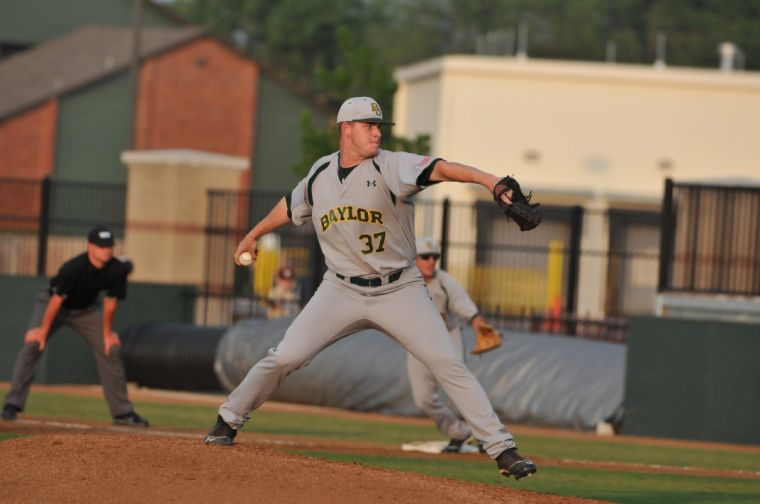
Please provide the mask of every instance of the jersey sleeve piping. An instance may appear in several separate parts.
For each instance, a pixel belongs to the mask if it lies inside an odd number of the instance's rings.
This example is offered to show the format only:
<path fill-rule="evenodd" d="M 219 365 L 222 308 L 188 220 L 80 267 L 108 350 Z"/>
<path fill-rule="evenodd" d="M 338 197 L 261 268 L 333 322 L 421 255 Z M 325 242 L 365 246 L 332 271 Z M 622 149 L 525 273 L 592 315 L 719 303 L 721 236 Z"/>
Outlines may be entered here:
<path fill-rule="evenodd" d="M 389 189 L 389 192 L 392 203 L 395 207 L 397 199 L 397 198 L 393 191 Z M 378 173 L 382 176 L 382 172 L 379 165 L 377 163 L 373 158 L 372 162 L 374 167 Z"/>
<path fill-rule="evenodd" d="M 315 180 L 317 176 L 329 166 L 330 162 L 331 161 L 327 161 L 316 169 L 312 176 L 309 179 L 307 189 L 307 196 L 309 205 L 313 207 L 313 198 L 312 187 Z"/>
<path fill-rule="evenodd" d="M 292 196 L 290 192 L 284 195 L 286 202 L 288 219 L 292 222 L 291 198 Z"/>
<path fill-rule="evenodd" d="M 421 188 L 430 186 L 439 183 L 439 181 L 430 181 L 430 177 L 435 166 L 443 158 L 436 158 L 431 161 L 431 163 L 421 172 L 416 181 L 416 185 Z"/>

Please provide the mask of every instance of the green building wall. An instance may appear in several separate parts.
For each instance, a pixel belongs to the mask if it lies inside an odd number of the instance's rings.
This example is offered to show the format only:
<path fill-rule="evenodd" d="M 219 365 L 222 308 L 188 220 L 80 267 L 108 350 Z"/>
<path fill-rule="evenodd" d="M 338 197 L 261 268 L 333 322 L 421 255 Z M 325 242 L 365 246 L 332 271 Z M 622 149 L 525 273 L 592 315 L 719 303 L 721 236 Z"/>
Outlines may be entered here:
<path fill-rule="evenodd" d="M 300 145 L 300 122 L 303 111 L 309 110 L 313 122 L 318 128 L 327 123 L 329 118 L 326 112 L 286 89 L 262 72 L 259 88 L 255 146 L 252 185 L 255 190 L 285 192 L 290 190 L 302 179 L 291 170 L 291 166 L 299 159 L 302 151 Z"/>
<path fill-rule="evenodd" d="M 123 151 L 129 149 L 131 144 L 133 103 L 131 92 L 131 80 L 129 72 L 122 72 L 112 77 L 102 80 L 63 96 L 59 100 L 59 110 L 57 128 L 55 169 L 54 173 L 55 179 L 86 182 L 126 183 L 127 176 L 126 167 L 120 162 L 120 156 Z"/>
<path fill-rule="evenodd" d="M 760 444 L 760 325 L 706 320 L 690 320 L 670 318 L 641 317 L 631 319 L 628 342 L 625 391 L 625 409 L 622 433 L 635 435 L 750 444 Z"/>

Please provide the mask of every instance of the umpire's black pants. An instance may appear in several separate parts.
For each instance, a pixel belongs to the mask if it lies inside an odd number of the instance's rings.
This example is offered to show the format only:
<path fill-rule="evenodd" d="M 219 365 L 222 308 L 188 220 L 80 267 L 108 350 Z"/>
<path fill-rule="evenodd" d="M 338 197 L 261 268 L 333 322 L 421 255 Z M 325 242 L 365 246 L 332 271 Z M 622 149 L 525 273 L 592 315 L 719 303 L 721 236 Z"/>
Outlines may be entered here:
<path fill-rule="evenodd" d="M 103 329 L 103 315 L 100 302 L 81 310 L 68 310 L 62 307 L 52 325 L 46 341 L 46 346 L 59 328 L 65 325 L 69 326 L 83 336 L 94 352 L 104 394 L 112 415 L 117 416 L 133 411 L 133 407 L 127 397 L 126 378 L 121 355 L 121 347 L 118 345 L 111 348 L 110 355 L 106 356 L 104 352 Z M 4 405 L 12 405 L 23 410 L 32 384 L 39 360 L 42 355 L 36 342 L 24 344 L 18 355 L 12 376 L 11 388 L 5 399 Z M 32 316 L 29 322 L 28 329 L 41 326 L 50 299 L 50 295 L 46 289 L 38 295 Z"/>

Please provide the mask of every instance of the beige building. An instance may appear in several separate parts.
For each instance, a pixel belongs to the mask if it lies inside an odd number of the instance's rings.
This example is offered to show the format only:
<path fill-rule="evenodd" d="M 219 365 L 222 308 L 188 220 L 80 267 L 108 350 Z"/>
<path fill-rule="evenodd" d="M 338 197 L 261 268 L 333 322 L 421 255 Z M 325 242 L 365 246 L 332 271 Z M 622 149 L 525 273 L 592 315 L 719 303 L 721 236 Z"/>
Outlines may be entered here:
<path fill-rule="evenodd" d="M 586 63 L 479 56 L 450 56 L 396 69 L 395 76 L 399 86 L 395 101 L 396 131 L 402 135 L 431 134 L 433 153 L 448 159 L 467 162 L 499 174 L 513 173 L 545 198 L 573 195 L 573 199 L 601 198 L 612 201 L 660 202 L 664 179 L 760 178 L 760 77 L 759 73 L 596 63 Z"/>
<path fill-rule="evenodd" d="M 611 274 L 620 274 L 605 256 L 612 240 L 636 245 L 638 253 L 657 255 L 659 240 L 657 225 L 630 226 L 622 237 L 611 236 L 609 210 L 658 212 L 663 194 L 664 180 L 689 181 L 715 179 L 760 179 L 760 74 L 751 72 L 724 72 L 715 70 L 458 55 L 429 60 L 395 70 L 398 87 L 394 105 L 397 135 L 431 134 L 433 155 L 474 165 L 500 175 L 514 174 L 525 188 L 532 189 L 541 203 L 561 207 L 580 206 L 585 210 L 581 248 L 599 253 L 581 258 L 577 314 L 598 317 L 610 312 Z M 648 313 L 655 310 L 656 261 L 632 261 L 624 273 L 627 284 L 611 297 L 629 313 Z M 445 184 L 426 192 L 424 196 L 469 202 L 489 195 L 476 186 Z M 468 281 L 474 258 L 461 253 L 449 267 L 460 270 L 459 279 Z M 549 223 L 530 233 L 544 233 L 538 238 L 548 244 L 560 230 Z M 472 242 L 476 222 L 470 228 L 451 238 Z"/>

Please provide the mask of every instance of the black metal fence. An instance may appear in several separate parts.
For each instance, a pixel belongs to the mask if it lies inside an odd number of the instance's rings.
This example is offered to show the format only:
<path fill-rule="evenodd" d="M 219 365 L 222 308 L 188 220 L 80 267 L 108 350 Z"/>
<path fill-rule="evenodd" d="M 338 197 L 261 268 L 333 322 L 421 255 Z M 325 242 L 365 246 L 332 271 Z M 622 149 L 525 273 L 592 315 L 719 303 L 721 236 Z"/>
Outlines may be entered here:
<path fill-rule="evenodd" d="M 264 237 L 258 244 L 260 251 L 255 268 L 237 268 L 233 262 L 233 256 L 239 242 L 250 229 L 251 225 L 262 219 L 281 198 L 283 194 L 267 192 L 247 192 L 209 191 L 205 271 L 205 282 L 201 290 L 201 301 L 202 321 L 206 323 L 227 324 L 241 318 L 268 316 L 273 308 L 269 295 L 278 269 L 287 266 L 293 270 L 297 278 L 298 300 L 290 303 L 299 305 L 287 307 L 292 311 L 305 303 L 316 289 L 325 270 L 324 262 L 312 226 L 306 225 L 302 227 L 286 226 Z"/>
<path fill-rule="evenodd" d="M 53 275 L 63 261 L 85 250 L 87 232 L 95 223 L 109 226 L 118 238 L 123 237 L 126 199 L 125 185 L 75 182 L 49 179 L 35 180 L 0 178 L 0 274 L 23 275 Z M 115 253 L 121 254 L 122 240 L 118 240 Z"/>
<path fill-rule="evenodd" d="M 617 342 L 626 341 L 628 315 L 654 312 L 656 291 L 659 242 L 659 214 L 655 212 L 585 211 L 580 207 L 547 207 L 542 226 L 523 234 L 491 202 L 457 203 L 419 200 L 416 205 L 416 234 L 432 236 L 442 244 L 441 266 L 461 282 L 486 316 L 500 327 L 565 334 Z M 250 227 L 268 213 L 282 195 L 268 192 L 210 192 L 209 203 L 206 278 L 202 291 L 204 322 L 224 325 L 242 317 L 266 316 L 271 305 L 268 297 L 278 266 L 289 265 L 298 277 L 300 303 L 308 300 L 320 282 L 325 266 L 313 228 L 309 225 L 301 227 L 286 226 L 259 242 L 260 256 L 255 268 L 235 268 L 231 260 L 237 244 Z M 584 226 L 593 234 L 602 236 L 595 244 L 582 246 Z"/>
<path fill-rule="evenodd" d="M 703 186 L 666 182 L 662 217 L 659 212 L 620 210 L 592 211 L 578 207 L 546 207 L 543 225 L 529 233 L 521 233 L 491 202 L 459 203 L 419 200 L 416 206 L 416 234 L 435 237 L 442 245 L 441 265 L 464 285 L 483 312 L 499 326 L 535 331 L 545 331 L 613 341 L 624 341 L 629 315 L 654 313 L 657 290 L 698 292 L 753 296 L 760 295 L 760 188 Z M 255 268 L 236 268 L 231 261 L 238 242 L 251 226 L 267 214 L 282 195 L 271 192 L 209 192 L 204 281 L 199 287 L 198 322 L 225 325 L 241 317 L 265 316 L 271 312 L 270 292 L 277 269 L 287 264 L 298 279 L 298 297 L 290 303 L 301 305 L 308 300 L 320 282 L 325 266 L 312 226 L 285 226 L 260 241 L 260 257 Z M 53 275 L 62 262 L 85 249 L 87 230 L 97 222 L 111 227 L 120 239 L 125 235 L 126 187 L 122 185 L 51 180 L 0 179 L 0 275 Z M 118 240 L 116 254 L 122 254 L 123 240 Z"/>
<path fill-rule="evenodd" d="M 675 183 L 671 180 L 666 180 L 663 210 L 664 219 L 662 228 L 660 272 L 658 286 L 659 291 L 680 291 L 751 296 L 760 296 L 760 187 L 730 187 Z"/>

